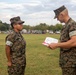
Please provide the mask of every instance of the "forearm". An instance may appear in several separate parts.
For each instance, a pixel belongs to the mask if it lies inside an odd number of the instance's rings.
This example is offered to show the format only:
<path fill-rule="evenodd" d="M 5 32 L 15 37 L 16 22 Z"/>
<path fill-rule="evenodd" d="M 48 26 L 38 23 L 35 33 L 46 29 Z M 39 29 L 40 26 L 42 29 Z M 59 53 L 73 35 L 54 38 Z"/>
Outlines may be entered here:
<path fill-rule="evenodd" d="M 76 42 L 72 40 L 68 40 L 70 41 L 60 43 L 59 42 L 57 46 L 61 48 L 68 48 L 68 49 L 72 47 L 76 47 Z"/>
<path fill-rule="evenodd" d="M 10 51 L 10 47 L 8 46 L 6 46 L 5 51 L 6 49 L 6 54 L 8 62 L 11 62 L 11 59 L 10 54 L 11 56 Z"/>

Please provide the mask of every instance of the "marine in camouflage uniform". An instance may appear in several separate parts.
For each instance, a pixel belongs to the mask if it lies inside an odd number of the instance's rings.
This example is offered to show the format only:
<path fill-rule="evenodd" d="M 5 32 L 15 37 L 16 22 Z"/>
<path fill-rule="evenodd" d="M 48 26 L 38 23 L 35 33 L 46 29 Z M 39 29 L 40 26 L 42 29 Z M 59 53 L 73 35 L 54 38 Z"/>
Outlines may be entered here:
<path fill-rule="evenodd" d="M 60 42 L 58 43 L 53 43 L 49 45 L 49 48 L 53 49 L 60 48 L 60 59 L 59 64 L 60 62 L 60 66 L 62 69 L 62 75 L 76 75 L 76 22 L 69 17 L 68 12 L 68 11 L 64 5 L 59 8 L 55 10 L 54 9 L 55 15 L 54 19 L 55 18 L 57 18 L 61 23 L 65 23 L 65 24 L 62 29 L 61 32 L 60 38 Z"/>
<path fill-rule="evenodd" d="M 62 71 L 65 72 L 62 74 L 66 75 L 76 75 L 76 47 L 71 47 L 73 48 L 66 49 L 60 48 L 60 66 L 62 67 Z M 60 40 L 62 42 L 68 42 L 66 41 L 70 40 L 71 37 L 75 35 L 76 35 L 76 22 L 70 18 L 66 24 L 67 25 L 64 25 L 61 31 L 61 35 Z M 75 74 L 73 74 L 73 73 L 74 73 Z"/>
<path fill-rule="evenodd" d="M 23 37 L 20 32 L 16 32 L 14 29 L 6 38 L 6 45 L 10 47 L 10 56 L 12 64 L 11 66 L 8 66 L 8 74 L 11 75 L 24 75 L 26 64 L 26 57 L 25 53 L 26 43 Z M 16 19 L 20 20 L 20 18 L 18 17 L 13 18 Z"/>

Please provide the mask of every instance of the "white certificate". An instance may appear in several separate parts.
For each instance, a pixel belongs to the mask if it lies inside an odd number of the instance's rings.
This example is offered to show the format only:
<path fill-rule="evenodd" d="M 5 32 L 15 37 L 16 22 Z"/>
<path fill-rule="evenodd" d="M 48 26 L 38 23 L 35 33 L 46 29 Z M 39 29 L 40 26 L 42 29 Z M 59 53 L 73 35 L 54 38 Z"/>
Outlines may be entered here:
<path fill-rule="evenodd" d="M 58 39 L 57 39 L 50 37 L 46 37 L 46 38 L 42 44 L 48 46 L 48 44 L 54 43 L 58 43 Z"/>

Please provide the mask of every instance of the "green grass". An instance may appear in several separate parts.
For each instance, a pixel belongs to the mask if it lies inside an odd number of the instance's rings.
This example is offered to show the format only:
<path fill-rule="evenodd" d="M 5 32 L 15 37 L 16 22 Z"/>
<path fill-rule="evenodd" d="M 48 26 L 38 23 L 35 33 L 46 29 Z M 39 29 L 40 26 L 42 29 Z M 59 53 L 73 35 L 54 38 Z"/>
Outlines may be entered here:
<path fill-rule="evenodd" d="M 53 50 L 49 49 L 46 47 L 42 45 L 43 40 L 44 42 L 45 37 L 50 36 L 48 37 L 53 37 L 58 39 L 59 37 L 59 35 L 57 34 L 23 34 L 23 35 L 25 39 L 27 44 L 26 47 L 26 55 L 27 63 L 26 68 L 25 75 L 61 75 L 61 68 L 59 66 L 59 49 Z M 0 75 L 8 75 L 7 72 L 7 62 L 5 52 L 5 40 L 4 40 L 7 34 L 0 34 Z"/>

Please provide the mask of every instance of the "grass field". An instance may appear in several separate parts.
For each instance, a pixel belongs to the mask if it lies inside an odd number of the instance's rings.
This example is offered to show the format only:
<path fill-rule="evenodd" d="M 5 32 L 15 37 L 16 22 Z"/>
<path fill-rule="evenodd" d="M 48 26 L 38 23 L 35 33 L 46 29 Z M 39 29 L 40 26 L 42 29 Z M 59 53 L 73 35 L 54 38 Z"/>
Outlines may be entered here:
<path fill-rule="evenodd" d="M 53 50 L 49 49 L 46 47 L 42 45 L 42 43 L 44 40 L 46 36 L 53 37 L 58 39 L 59 37 L 59 35 L 57 34 L 25 34 L 23 35 L 25 39 L 27 44 L 26 51 L 27 64 L 26 69 L 25 75 L 61 75 L 61 68 L 59 66 L 59 49 Z M 8 75 L 7 72 L 7 62 L 5 52 L 5 40 L 4 40 L 7 34 L 0 34 L 0 75 Z"/>

